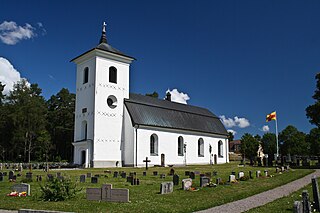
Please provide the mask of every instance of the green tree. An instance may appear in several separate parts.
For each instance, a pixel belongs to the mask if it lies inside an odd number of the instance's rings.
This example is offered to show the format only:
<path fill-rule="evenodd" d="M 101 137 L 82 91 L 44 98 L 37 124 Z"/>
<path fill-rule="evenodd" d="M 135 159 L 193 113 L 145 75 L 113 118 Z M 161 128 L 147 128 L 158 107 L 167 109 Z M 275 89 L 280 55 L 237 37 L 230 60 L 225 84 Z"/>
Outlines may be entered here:
<path fill-rule="evenodd" d="M 144 95 L 152 97 L 157 98 L 159 97 L 158 93 L 155 91 L 152 93 L 147 93 Z"/>
<path fill-rule="evenodd" d="M 30 162 L 31 158 L 34 157 L 33 154 L 36 149 L 40 149 L 43 145 L 38 139 L 39 135 L 46 131 L 46 122 L 47 108 L 45 100 L 41 95 L 42 91 L 37 84 L 33 84 L 29 85 L 27 81 L 23 79 L 15 84 L 13 90 L 6 98 L 6 103 L 8 106 L 8 117 L 10 120 L 12 127 L 12 133 L 13 137 L 11 139 L 11 160 L 17 160 L 18 156 L 21 155 L 24 157 L 24 161 Z"/>
<path fill-rule="evenodd" d="M 255 136 L 255 137 L 248 133 L 245 133 L 241 138 L 241 150 L 240 150 L 244 157 L 248 157 L 250 160 L 250 164 L 254 164 L 253 163 L 254 158 L 257 156 L 257 153 L 259 145 L 259 141 L 257 140 L 257 136 Z"/>
<path fill-rule="evenodd" d="M 279 141 L 281 145 L 280 148 L 281 154 L 284 155 L 290 154 L 293 155 L 305 155 L 309 154 L 310 147 L 306 141 L 305 138 L 306 137 L 305 133 L 301 132 L 295 127 L 291 125 L 288 125 L 284 130 L 280 132 L 279 137 Z"/>
<path fill-rule="evenodd" d="M 307 136 L 306 134 L 306 141 L 309 145 L 310 143 L 310 154 L 313 155 L 320 156 L 320 128 L 313 128 L 313 130 L 312 128 Z"/>
<path fill-rule="evenodd" d="M 75 94 L 69 92 L 69 90 L 63 87 L 57 94 L 52 96 L 47 102 L 49 111 L 48 118 L 50 121 L 48 124 L 48 128 L 52 139 L 53 147 L 53 152 L 55 156 L 59 156 L 63 159 L 68 160 L 72 160 L 72 145 L 74 133 L 74 122 L 75 100 Z M 90 116 L 92 115 L 87 115 L 88 111 L 85 116 Z"/>
<path fill-rule="evenodd" d="M 271 156 L 277 152 L 276 139 L 276 135 L 273 133 L 265 133 L 262 138 L 261 140 L 263 149 L 265 154 L 269 154 L 267 155 Z"/>
<path fill-rule="evenodd" d="M 312 97 L 315 99 L 315 103 L 314 104 L 309 106 L 306 108 L 306 112 L 307 118 L 308 118 L 310 123 L 316 125 L 319 129 L 320 127 L 320 73 L 317 73 L 315 79 L 316 77 L 317 81 L 315 93 Z"/>
<path fill-rule="evenodd" d="M 228 136 L 229 142 L 234 140 L 234 136 L 232 132 L 228 132 Z"/>

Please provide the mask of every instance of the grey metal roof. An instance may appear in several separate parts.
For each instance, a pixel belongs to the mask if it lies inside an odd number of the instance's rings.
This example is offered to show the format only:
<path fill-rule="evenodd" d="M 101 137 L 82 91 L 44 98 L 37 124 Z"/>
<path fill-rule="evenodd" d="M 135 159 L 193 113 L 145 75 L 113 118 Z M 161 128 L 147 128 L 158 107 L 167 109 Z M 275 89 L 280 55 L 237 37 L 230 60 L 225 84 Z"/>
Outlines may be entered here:
<path fill-rule="evenodd" d="M 227 131 L 221 122 L 219 118 L 207 109 L 199 107 L 187 105 L 159 99 L 142 95 L 134 94 L 130 94 L 130 98 L 125 100 L 125 105 L 130 115 L 133 125 L 141 125 L 186 130 L 208 133 L 223 135 L 228 135 Z"/>

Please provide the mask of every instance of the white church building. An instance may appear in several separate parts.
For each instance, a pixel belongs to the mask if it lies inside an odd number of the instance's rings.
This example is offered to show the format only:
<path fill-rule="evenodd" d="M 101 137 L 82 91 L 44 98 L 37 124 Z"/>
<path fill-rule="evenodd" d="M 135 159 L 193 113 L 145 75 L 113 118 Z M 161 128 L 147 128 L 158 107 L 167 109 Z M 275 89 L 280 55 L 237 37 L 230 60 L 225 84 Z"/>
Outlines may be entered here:
<path fill-rule="evenodd" d="M 129 80 L 130 65 L 135 59 L 114 48 L 107 43 L 105 25 L 104 23 L 99 45 L 71 60 L 77 65 L 76 76 L 76 95 L 74 149 L 74 163 L 88 167 L 100 168 L 109 167 L 119 167 L 123 166 L 140 167 L 145 166 L 146 156 L 150 161 L 149 165 L 159 165 L 163 166 L 174 165 L 217 164 L 229 162 L 228 155 L 228 133 L 218 117 L 207 109 L 173 102 L 169 92 L 165 100 L 137 94 L 130 93 L 129 88 L 130 78 Z"/>

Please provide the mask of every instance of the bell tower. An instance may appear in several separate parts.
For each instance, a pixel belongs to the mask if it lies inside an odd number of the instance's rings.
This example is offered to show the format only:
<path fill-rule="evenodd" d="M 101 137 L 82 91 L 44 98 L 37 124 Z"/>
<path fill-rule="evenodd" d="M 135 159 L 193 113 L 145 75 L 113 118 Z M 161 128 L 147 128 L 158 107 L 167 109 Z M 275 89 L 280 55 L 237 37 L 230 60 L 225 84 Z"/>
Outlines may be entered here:
<path fill-rule="evenodd" d="M 121 151 L 123 141 L 122 136 L 124 104 L 124 99 L 129 98 L 129 75 L 130 65 L 134 58 L 127 55 L 114 48 L 108 44 L 106 34 L 106 24 L 103 22 L 102 34 L 98 45 L 92 49 L 71 60 L 77 65 L 76 86 L 75 129 L 74 142 L 74 163 L 82 165 L 85 167 L 93 167 L 97 168 L 122 166 Z"/>

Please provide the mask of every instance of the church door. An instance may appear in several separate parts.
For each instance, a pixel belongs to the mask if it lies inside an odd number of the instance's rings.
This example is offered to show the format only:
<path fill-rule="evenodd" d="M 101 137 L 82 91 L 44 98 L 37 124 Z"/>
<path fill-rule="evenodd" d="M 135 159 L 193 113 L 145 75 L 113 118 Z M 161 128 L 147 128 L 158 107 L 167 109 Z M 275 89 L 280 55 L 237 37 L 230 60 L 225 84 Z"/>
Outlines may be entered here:
<path fill-rule="evenodd" d="M 214 158 L 214 164 L 217 164 L 217 155 L 215 153 Z"/>
<path fill-rule="evenodd" d="M 165 154 L 161 154 L 161 166 L 164 167 L 165 167 Z"/>
<path fill-rule="evenodd" d="M 81 152 L 81 165 L 85 164 L 86 160 L 86 151 L 84 150 L 82 151 Z"/>

